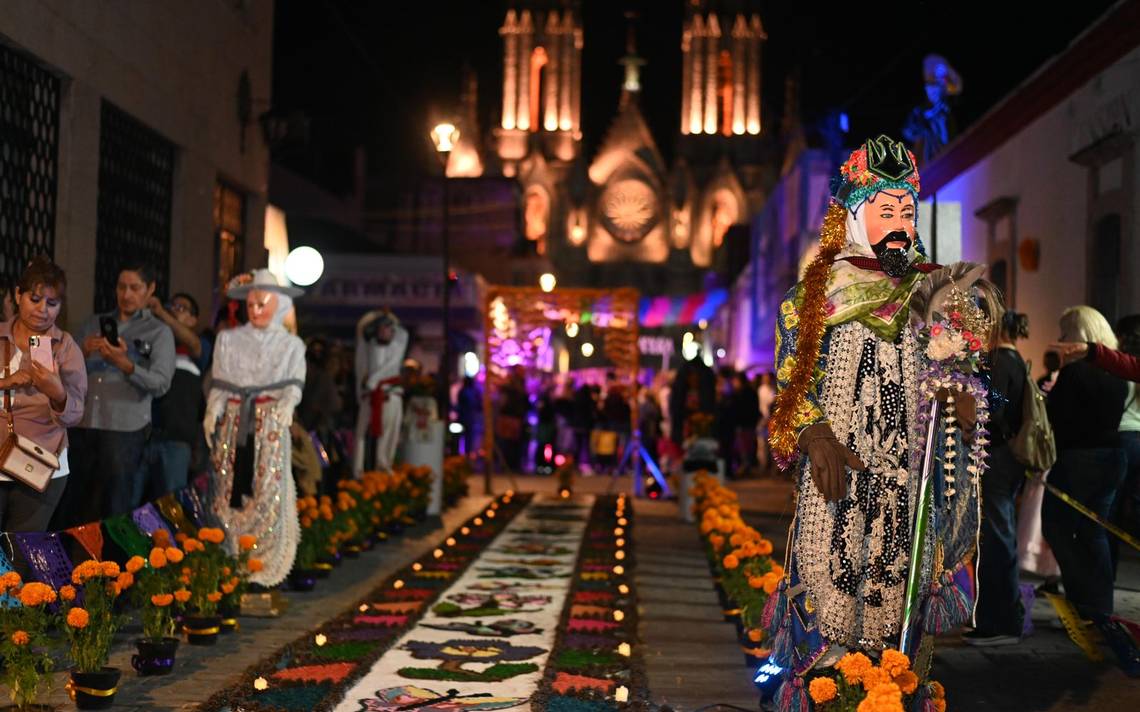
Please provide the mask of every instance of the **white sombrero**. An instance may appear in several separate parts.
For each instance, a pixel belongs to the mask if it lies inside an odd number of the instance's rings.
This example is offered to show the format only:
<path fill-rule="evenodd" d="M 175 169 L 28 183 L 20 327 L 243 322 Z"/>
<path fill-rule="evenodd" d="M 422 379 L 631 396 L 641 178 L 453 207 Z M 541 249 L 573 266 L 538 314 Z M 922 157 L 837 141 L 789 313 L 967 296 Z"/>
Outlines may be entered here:
<path fill-rule="evenodd" d="M 226 294 L 229 299 L 241 299 L 247 296 L 250 291 L 255 290 L 269 291 L 286 295 L 290 297 L 297 297 L 303 294 L 304 290 L 297 287 L 280 285 L 276 277 L 267 269 L 262 268 L 238 275 L 231 279 L 227 286 Z"/>

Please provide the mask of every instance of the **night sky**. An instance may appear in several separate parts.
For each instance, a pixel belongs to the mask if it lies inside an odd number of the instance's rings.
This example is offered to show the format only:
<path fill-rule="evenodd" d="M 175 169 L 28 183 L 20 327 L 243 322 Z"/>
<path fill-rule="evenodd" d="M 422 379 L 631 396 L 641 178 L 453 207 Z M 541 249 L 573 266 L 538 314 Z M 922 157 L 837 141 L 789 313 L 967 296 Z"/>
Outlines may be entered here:
<path fill-rule="evenodd" d="M 352 147 L 367 145 L 370 174 L 383 185 L 394 186 L 407 177 L 437 170 L 426 133 L 436 118 L 458 108 L 462 66 L 471 66 L 479 77 L 479 119 L 485 135 L 497 124 L 501 103 L 502 44 L 497 32 L 508 4 L 497 0 L 433 0 L 429 2 L 397 2 L 393 0 L 277 0 L 274 63 L 274 111 L 301 111 L 312 121 L 309 142 L 282 146 L 275 158 L 336 192 L 350 189 Z M 802 120 L 809 129 L 828 109 L 843 108 L 851 118 L 850 144 L 884 131 L 896 136 L 909 110 L 922 99 L 921 62 L 927 52 L 944 54 L 963 76 L 965 89 L 954 111 L 961 128 L 975 120 L 1065 46 L 1114 3 L 1093 0 L 1053 6 L 992 2 L 843 3 L 755 2 L 769 37 L 762 50 L 765 131 L 777 130 L 783 109 L 785 79 L 791 74 L 800 76 Z M 678 132 L 681 82 L 680 32 L 685 0 L 584 0 L 583 129 L 589 157 L 615 114 L 622 72 L 616 61 L 624 54 L 628 10 L 637 11 L 638 52 L 649 62 L 642 70 L 642 110 L 668 162 Z"/>

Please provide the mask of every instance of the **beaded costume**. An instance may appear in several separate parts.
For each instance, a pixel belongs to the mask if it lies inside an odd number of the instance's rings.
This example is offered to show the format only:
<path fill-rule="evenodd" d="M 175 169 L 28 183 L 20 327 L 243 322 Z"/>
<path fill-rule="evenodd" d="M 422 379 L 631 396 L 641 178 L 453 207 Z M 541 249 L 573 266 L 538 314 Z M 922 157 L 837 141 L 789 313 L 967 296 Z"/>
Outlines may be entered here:
<path fill-rule="evenodd" d="M 888 138 L 880 136 L 855 152 L 845 165 L 823 227 L 821 254 L 781 304 L 777 332 L 777 402 L 772 427 L 772 449 L 785 466 L 797 466 L 798 496 L 785 579 L 770 600 L 763 619 L 772 639 L 773 660 L 794 680 L 842 650 L 877 651 L 899 645 L 925 439 L 920 414 L 928 410 L 934 393 L 926 388 L 927 358 L 912 326 L 911 301 L 917 287 L 938 267 L 926 263 L 917 239 L 909 273 L 893 278 L 877 270 L 858 210 L 882 190 L 908 191 L 917 205 L 918 179 L 911 153 Z M 930 563 L 946 551 L 940 539 L 954 520 L 976 531 L 977 453 L 961 446 L 960 435 L 950 427 L 936 434 L 939 475 L 946 468 L 946 483 L 936 483 L 934 501 L 938 523 L 921 536 L 923 600 L 928 607 L 932 590 L 960 572 L 960 547 L 970 547 L 970 534 L 952 543 L 953 561 Z M 805 427 L 827 423 L 840 444 L 854 452 L 866 467 L 860 473 L 846 469 L 847 495 L 828 503 L 815 482 L 807 455 L 798 451 L 796 440 Z M 972 485 L 956 496 L 951 484 L 957 472 Z M 954 610 L 956 625 L 971 612 L 968 602 Z"/>
<path fill-rule="evenodd" d="M 292 475 L 290 427 L 295 406 L 300 402 L 305 374 L 305 347 L 301 340 L 284 329 L 283 318 L 291 307 L 291 299 L 282 293 L 272 324 L 262 330 L 249 324 L 219 333 L 212 370 L 213 381 L 207 399 L 207 423 L 217 423 L 210 440 L 212 471 L 210 505 L 213 513 L 226 531 L 225 546 L 236 554 L 238 537 L 249 533 L 257 538 L 257 556 L 264 564 L 263 570 L 250 576 L 252 582 L 270 587 L 284 581 L 292 567 L 300 534 L 296 505 L 296 489 Z M 252 463 L 252 481 L 241 484 L 239 454 L 248 449 Z"/>

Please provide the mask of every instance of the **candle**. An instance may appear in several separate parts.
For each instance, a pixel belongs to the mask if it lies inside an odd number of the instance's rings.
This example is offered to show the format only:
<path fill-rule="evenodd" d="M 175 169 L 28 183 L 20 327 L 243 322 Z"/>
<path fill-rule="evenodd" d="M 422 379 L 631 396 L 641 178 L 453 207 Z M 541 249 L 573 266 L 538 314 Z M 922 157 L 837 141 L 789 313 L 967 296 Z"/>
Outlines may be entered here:
<path fill-rule="evenodd" d="M 324 646 L 327 641 L 327 637 L 323 634 L 318 633 L 314 639 L 315 644 L 319 647 Z"/>
<path fill-rule="evenodd" d="M 615 702 L 628 702 L 629 696 L 629 691 L 627 687 L 623 686 L 618 686 L 615 691 Z"/>
<path fill-rule="evenodd" d="M 631 648 L 630 644 L 622 642 L 618 647 L 618 653 L 623 656 L 627 657 L 631 656 Z"/>
<path fill-rule="evenodd" d="M 465 526 L 460 529 L 462 535 L 466 536 L 466 535 L 470 534 L 470 529 Z"/>
<path fill-rule="evenodd" d="M 619 593 L 620 593 L 624 595 L 629 593 L 629 588 L 626 584 L 622 584 L 618 586 Z"/>
<path fill-rule="evenodd" d="M 618 565 L 613 567 L 613 573 L 617 575 L 623 575 L 624 573 L 624 567 L 620 565 Z"/>
<path fill-rule="evenodd" d="M 268 687 L 268 681 L 263 677 L 259 677 L 254 680 L 253 686 L 255 690 L 260 691 L 265 691 Z"/>
<path fill-rule="evenodd" d="M 444 553 L 441 549 L 435 549 L 433 552 L 433 556 L 438 559 L 443 557 Z"/>
<path fill-rule="evenodd" d="M 454 546 L 456 543 L 456 539 L 452 537 L 449 537 L 445 542 L 447 546 Z"/>
<path fill-rule="evenodd" d="M 624 559 L 625 557 L 625 553 L 624 551 L 619 549 L 615 553 L 615 558 L 620 561 Z"/>
<path fill-rule="evenodd" d="M 620 610 L 614 610 L 613 613 L 613 617 L 615 621 L 620 622 L 624 619 L 624 612 Z"/>
<path fill-rule="evenodd" d="M 393 584 L 394 589 L 398 590 L 404 587 L 405 583 L 401 580 L 396 580 Z"/>

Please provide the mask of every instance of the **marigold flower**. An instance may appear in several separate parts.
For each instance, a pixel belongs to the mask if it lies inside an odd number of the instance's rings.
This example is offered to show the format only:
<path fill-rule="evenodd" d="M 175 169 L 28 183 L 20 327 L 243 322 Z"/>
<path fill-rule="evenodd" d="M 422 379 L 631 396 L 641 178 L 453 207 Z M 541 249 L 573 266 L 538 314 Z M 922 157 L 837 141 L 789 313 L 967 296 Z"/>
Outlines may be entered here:
<path fill-rule="evenodd" d="M 222 596 L 222 592 L 217 591 L 207 594 L 207 600 L 210 602 L 219 602 Z"/>
<path fill-rule="evenodd" d="M 174 564 L 180 563 L 184 557 L 183 551 L 175 547 L 167 547 L 165 550 L 165 554 L 168 562 Z"/>
<path fill-rule="evenodd" d="M 757 545 L 757 553 L 763 556 L 767 556 L 771 554 L 773 550 L 773 545 L 771 541 L 762 538 Z"/>
<path fill-rule="evenodd" d="M 893 678 L 898 676 L 910 669 L 910 660 L 905 654 L 897 650 L 887 649 L 882 652 L 880 667 L 889 675 Z"/>
<path fill-rule="evenodd" d="M 204 551 L 204 545 L 198 539 L 192 538 L 188 538 L 182 542 L 183 548 L 186 553 L 192 553 L 196 551 Z"/>
<path fill-rule="evenodd" d="M 218 528 L 211 528 L 207 527 L 199 530 L 198 535 L 199 538 L 204 541 L 215 544 L 221 544 L 224 539 L 224 532 Z"/>
<path fill-rule="evenodd" d="M 53 603 L 57 600 L 57 594 L 51 587 L 45 584 L 37 582 L 31 582 L 24 585 L 20 590 L 18 594 L 18 598 L 23 606 L 30 607 Z"/>
<path fill-rule="evenodd" d="M 945 690 L 942 684 L 936 681 L 931 681 L 929 684 L 931 695 L 934 699 L 945 699 Z"/>
<path fill-rule="evenodd" d="M 222 583 L 221 588 L 222 592 L 227 595 L 233 593 L 235 586 L 230 583 Z"/>
<path fill-rule="evenodd" d="M 184 532 L 178 532 L 175 536 L 175 541 L 181 543 L 188 539 L 190 537 Z"/>
<path fill-rule="evenodd" d="M 149 562 L 152 567 L 156 569 L 161 569 L 167 566 L 168 561 L 164 549 L 155 547 L 149 554 Z"/>
<path fill-rule="evenodd" d="M 722 562 L 725 569 L 729 570 L 733 570 L 739 567 L 739 560 L 735 555 L 729 554 L 723 558 Z"/>
<path fill-rule="evenodd" d="M 147 560 L 140 556 L 136 555 L 127 560 L 125 567 L 129 573 L 136 573 L 146 565 Z"/>
<path fill-rule="evenodd" d="M 165 529 L 159 528 L 151 535 L 152 541 L 155 546 L 165 547 L 169 545 L 170 539 L 170 535 Z"/>
<path fill-rule="evenodd" d="M 828 677 L 818 677 L 810 681 L 809 688 L 809 695 L 816 704 L 823 704 L 835 699 L 839 690 L 834 680 Z"/>
<path fill-rule="evenodd" d="M 191 581 L 190 576 L 186 575 L 179 576 L 179 580 L 182 584 L 186 585 L 190 585 Z"/>
<path fill-rule="evenodd" d="M 912 694 L 916 691 L 918 684 L 918 679 L 916 675 L 913 671 L 907 670 L 901 674 L 894 677 L 893 682 L 901 688 L 902 693 L 908 695 Z"/>
<path fill-rule="evenodd" d="M 173 594 L 156 594 L 151 597 L 151 603 L 158 607 L 165 607 L 171 605 L 174 599 Z"/>
<path fill-rule="evenodd" d="M 224 566 L 222 569 L 222 574 L 223 576 L 227 576 L 231 575 L 232 571 L 232 569 L 228 566 Z"/>
<path fill-rule="evenodd" d="M 10 588 L 18 586 L 22 583 L 22 581 L 20 574 L 14 571 L 9 571 L 0 576 L 0 584 Z"/>
<path fill-rule="evenodd" d="M 185 588 L 176 590 L 173 594 L 174 599 L 181 603 L 185 603 L 189 600 L 191 596 L 191 592 Z"/>
<path fill-rule="evenodd" d="M 105 561 L 101 563 L 102 575 L 109 578 L 114 578 L 119 576 L 120 572 L 120 567 L 115 561 Z"/>
<path fill-rule="evenodd" d="M 135 581 L 134 576 L 132 573 L 124 571 L 118 576 L 116 581 L 123 590 L 131 587 Z"/>
<path fill-rule="evenodd" d="M 239 547 L 241 551 L 248 551 L 254 548 L 257 542 L 257 538 L 255 536 L 248 534 L 244 534 L 239 537 Z"/>
<path fill-rule="evenodd" d="M 59 590 L 60 598 L 64 601 L 69 602 L 75 600 L 77 593 L 75 588 L 71 585 L 64 585 Z"/>
<path fill-rule="evenodd" d="M 934 706 L 935 712 L 946 712 L 947 708 L 947 704 L 945 699 L 936 698 L 931 700 Z"/>
<path fill-rule="evenodd" d="M 763 589 L 767 595 L 772 595 L 779 586 L 780 576 L 775 575 L 771 572 L 770 572 L 764 576 Z"/>
<path fill-rule="evenodd" d="M 263 560 L 255 558 L 251 558 L 248 562 L 248 567 L 250 572 L 253 573 L 261 572 L 264 568 Z"/>
<path fill-rule="evenodd" d="M 761 642 L 763 639 L 765 634 L 763 630 L 759 629 L 750 629 L 747 634 L 748 639 L 752 642 L 757 643 Z"/>
<path fill-rule="evenodd" d="M 13 632 L 10 639 L 13 644 L 19 646 L 27 645 L 30 641 L 30 636 L 25 630 L 18 630 Z"/>
<path fill-rule="evenodd" d="M 870 670 L 872 666 L 870 660 L 863 653 L 850 653 L 843 656 L 836 665 L 836 668 L 840 670 L 848 684 L 856 684 L 860 682 L 866 672 Z"/>
<path fill-rule="evenodd" d="M 764 587 L 765 582 L 765 578 L 761 576 L 750 576 L 748 579 L 748 583 L 751 588 L 756 589 L 760 589 Z"/>
<path fill-rule="evenodd" d="M 313 520 L 306 516 L 305 517 L 301 517 L 300 522 L 301 526 L 306 529 L 311 527 Z"/>
<path fill-rule="evenodd" d="M 181 570 L 181 574 L 183 575 L 187 575 L 187 576 L 192 574 L 192 570 L 189 566 L 184 566 Z"/>
<path fill-rule="evenodd" d="M 89 624 L 89 614 L 85 609 L 78 607 L 74 607 L 69 610 L 66 621 L 70 627 L 78 629 L 83 629 Z"/>

